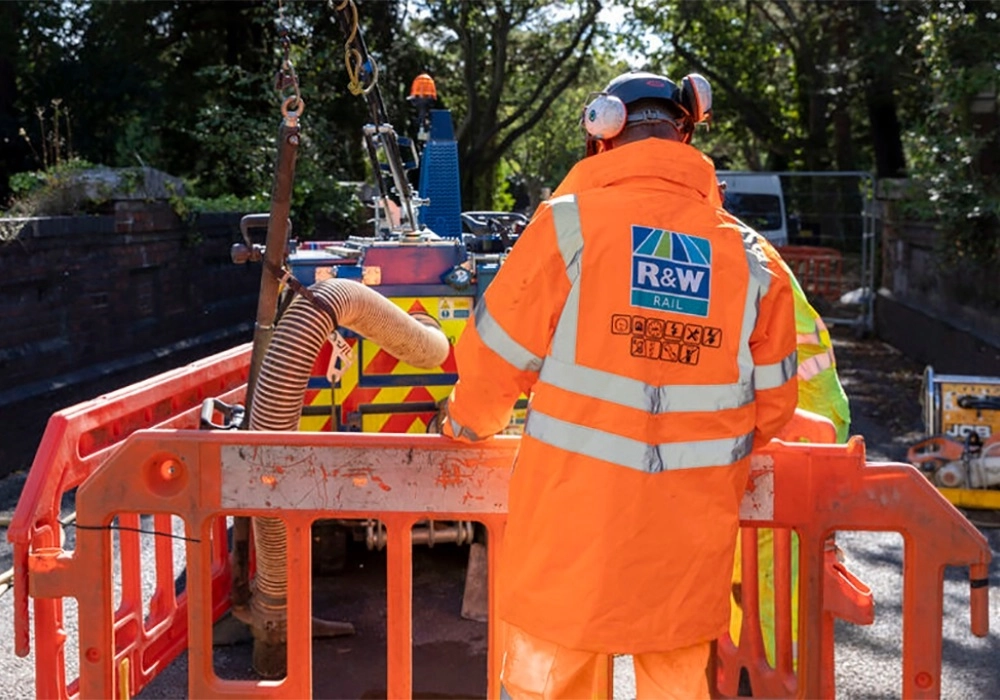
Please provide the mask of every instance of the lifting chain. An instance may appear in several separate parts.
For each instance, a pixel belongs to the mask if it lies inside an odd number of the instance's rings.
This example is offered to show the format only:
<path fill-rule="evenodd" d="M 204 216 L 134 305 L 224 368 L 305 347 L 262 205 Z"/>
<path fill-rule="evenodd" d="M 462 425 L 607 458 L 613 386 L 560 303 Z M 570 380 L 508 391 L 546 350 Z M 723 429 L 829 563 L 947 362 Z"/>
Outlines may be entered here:
<path fill-rule="evenodd" d="M 350 30 L 345 45 L 345 65 L 350 81 L 347 88 L 354 95 L 366 95 L 376 86 L 378 79 L 378 69 L 376 61 L 371 61 L 372 78 L 369 85 L 363 87 L 360 76 L 363 66 L 363 57 L 360 51 L 352 46 L 358 31 L 358 12 L 354 0 L 343 0 L 335 6 L 336 11 L 340 12 L 350 7 L 351 13 Z"/>
<path fill-rule="evenodd" d="M 278 0 L 277 30 L 283 55 L 281 64 L 276 74 L 275 81 L 275 89 L 282 98 L 281 110 L 282 116 L 293 126 L 304 110 L 304 103 L 301 97 L 298 79 L 290 56 L 291 50 L 290 31 L 284 17 L 284 6 L 282 0 Z M 286 92 L 290 87 L 293 93 L 285 98 Z"/>
<path fill-rule="evenodd" d="M 346 37 L 345 48 L 345 61 L 350 82 L 349 89 L 353 94 L 363 96 L 368 104 L 370 123 L 364 127 L 365 143 L 378 187 L 378 197 L 389 209 L 390 191 L 383 175 L 383 165 L 387 165 L 392 177 L 396 197 L 405 213 L 405 225 L 402 230 L 407 236 L 417 237 L 414 194 L 407 178 L 400 153 L 397 137 L 388 119 L 378 84 L 378 73 L 377 62 L 370 54 L 365 44 L 359 24 L 357 7 L 354 0 L 328 0 L 328 6 L 333 9 L 338 24 Z M 378 156 L 378 148 L 385 154 L 385 164 L 381 162 Z"/>

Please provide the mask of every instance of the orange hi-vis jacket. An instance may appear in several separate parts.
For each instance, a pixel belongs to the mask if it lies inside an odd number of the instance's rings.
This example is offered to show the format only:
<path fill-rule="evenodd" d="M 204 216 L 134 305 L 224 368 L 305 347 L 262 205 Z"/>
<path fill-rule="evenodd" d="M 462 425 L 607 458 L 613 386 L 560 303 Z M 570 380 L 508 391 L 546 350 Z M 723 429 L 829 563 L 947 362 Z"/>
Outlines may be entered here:
<path fill-rule="evenodd" d="M 785 270 L 760 247 L 757 236 L 720 208 L 714 168 L 696 149 L 680 143 L 648 139 L 581 160 L 567 177 L 573 191 L 542 204 L 475 309 L 475 324 L 467 327 L 456 348 L 459 378 L 449 401 L 442 432 L 458 439 L 478 440 L 506 427 L 513 404 L 521 393 L 530 394 L 528 417 L 510 481 L 509 508 L 497 583 L 499 617 L 533 635 L 568 648 L 605 653 L 658 653 L 716 638 L 726 631 L 739 506 L 747 480 L 751 448 L 766 442 L 792 417 L 796 404 L 796 333 L 791 287 Z"/>

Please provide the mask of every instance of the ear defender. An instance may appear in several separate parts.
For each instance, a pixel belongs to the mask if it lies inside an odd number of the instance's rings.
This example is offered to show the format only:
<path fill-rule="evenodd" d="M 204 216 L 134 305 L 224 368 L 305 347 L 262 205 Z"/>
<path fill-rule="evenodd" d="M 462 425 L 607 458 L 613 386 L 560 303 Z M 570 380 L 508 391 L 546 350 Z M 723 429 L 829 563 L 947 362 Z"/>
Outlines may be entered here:
<path fill-rule="evenodd" d="M 708 80 L 699 74 L 690 74 L 681 80 L 681 98 L 683 106 L 688 112 L 694 124 L 704 123 L 710 119 L 712 106 L 712 91 Z"/>
<path fill-rule="evenodd" d="M 604 140 L 610 139 L 621 133 L 626 122 L 627 112 L 624 102 L 617 97 L 604 93 L 600 93 L 584 108 L 583 123 L 586 131 L 593 139 Z"/>

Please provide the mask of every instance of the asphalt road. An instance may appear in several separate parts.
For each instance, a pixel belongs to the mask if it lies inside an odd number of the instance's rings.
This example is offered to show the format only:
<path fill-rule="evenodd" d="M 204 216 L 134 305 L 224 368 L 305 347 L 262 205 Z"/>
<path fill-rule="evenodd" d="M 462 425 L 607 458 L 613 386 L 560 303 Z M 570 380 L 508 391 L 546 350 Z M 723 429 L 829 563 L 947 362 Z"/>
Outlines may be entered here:
<path fill-rule="evenodd" d="M 459 615 L 467 549 L 438 545 L 433 551 L 418 547 L 414 552 L 414 692 L 419 697 L 482 697 L 485 692 L 485 624 L 460 619 Z M 837 535 L 850 569 L 872 588 L 876 602 L 875 624 L 864 628 L 837 622 L 836 677 L 838 698 L 896 698 L 901 696 L 902 537 L 895 533 L 842 532 Z M 361 549 L 353 550 L 347 569 L 340 575 L 316 579 L 313 604 L 318 615 L 354 621 L 359 633 L 353 637 L 316 642 L 314 660 L 316 697 L 385 697 L 384 557 Z M 848 332 L 837 332 L 837 350 L 841 374 L 852 405 L 854 434 L 864 435 L 870 460 L 900 460 L 921 431 L 918 397 L 921 369 L 878 340 L 856 341 Z M 944 594 L 942 698 L 1000 698 L 1000 595 L 995 582 L 1000 579 L 1000 529 L 983 529 L 995 553 L 991 569 L 990 636 L 978 639 L 970 634 L 967 571 L 947 569 Z M 0 595 L 0 699 L 34 696 L 33 658 L 19 659 L 13 654 L 12 594 Z M 215 668 L 225 678 L 250 678 L 250 645 L 245 642 L 215 648 Z M 140 695 L 145 698 L 185 697 L 187 684 L 186 657 L 182 656 Z M 25 477 L 21 472 L 0 481 L 0 517 L 11 515 Z M 616 659 L 615 697 L 629 698 L 635 693 L 629 658 Z M 75 601 L 68 601 L 66 630 L 71 642 L 77 637 Z M 0 572 L 10 567 L 10 548 L 0 535 Z M 75 677 L 79 663 L 72 656 L 65 662 L 69 678 Z M 72 528 L 67 528 L 66 548 L 72 548 L 74 540 Z M 65 500 L 64 511 L 72 510 L 71 498 Z"/>

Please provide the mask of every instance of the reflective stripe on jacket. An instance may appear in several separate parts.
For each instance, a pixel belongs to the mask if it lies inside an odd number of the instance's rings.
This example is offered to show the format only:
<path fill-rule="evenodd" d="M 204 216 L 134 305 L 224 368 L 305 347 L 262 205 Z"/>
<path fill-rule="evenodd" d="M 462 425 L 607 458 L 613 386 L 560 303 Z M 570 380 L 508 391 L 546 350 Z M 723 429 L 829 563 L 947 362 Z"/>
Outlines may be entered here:
<path fill-rule="evenodd" d="M 820 315 L 810 303 L 804 291 L 793 274 L 789 271 L 793 292 L 797 334 L 799 407 L 830 419 L 836 428 L 838 442 L 845 442 L 849 436 L 850 422 L 850 412 L 848 398 L 839 379 L 831 336 Z"/>
<path fill-rule="evenodd" d="M 832 350 L 826 350 L 820 354 L 807 358 L 799 363 L 797 373 L 800 380 L 807 381 L 813 378 L 821 372 L 834 366 L 833 354 Z"/>
<path fill-rule="evenodd" d="M 583 160 L 569 176 L 577 190 L 542 204 L 475 310 L 475 324 L 466 329 L 456 349 L 460 379 L 451 397 L 444 432 L 460 439 L 494 434 L 506 425 L 514 401 L 523 392 L 531 396 L 523 440 L 513 473 L 498 588 L 500 617 L 532 634 L 570 648 L 612 653 L 664 651 L 712 639 L 726 630 L 732 555 L 751 448 L 770 439 L 791 416 L 796 402 L 796 358 L 791 287 L 778 261 L 757 243 L 758 237 L 718 207 L 713 166 L 691 146 L 650 139 Z"/>

